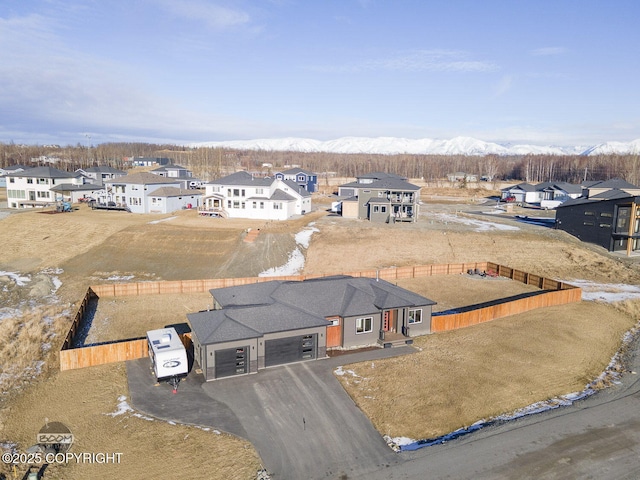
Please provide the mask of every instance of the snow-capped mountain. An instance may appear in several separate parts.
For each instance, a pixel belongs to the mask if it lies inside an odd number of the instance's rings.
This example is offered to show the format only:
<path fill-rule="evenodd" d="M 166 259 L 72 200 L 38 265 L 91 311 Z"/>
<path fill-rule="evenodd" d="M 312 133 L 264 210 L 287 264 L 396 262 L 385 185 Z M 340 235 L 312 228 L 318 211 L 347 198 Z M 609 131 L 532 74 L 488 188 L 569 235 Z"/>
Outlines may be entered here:
<path fill-rule="evenodd" d="M 487 142 L 469 137 L 456 137 L 450 140 L 432 139 L 413 139 L 390 137 L 344 137 L 333 140 L 325 141 L 303 138 L 287 137 L 289 138 L 207 142 L 192 144 L 193 147 L 215 147 L 244 150 L 287 151 L 308 152 L 390 154 L 426 154 L 449 155 L 523 155 L 528 154 L 551 155 L 588 155 L 611 154 L 633 154 L 640 153 L 640 139 L 629 142 L 609 142 L 590 147 L 568 147 L 502 144 Z"/>

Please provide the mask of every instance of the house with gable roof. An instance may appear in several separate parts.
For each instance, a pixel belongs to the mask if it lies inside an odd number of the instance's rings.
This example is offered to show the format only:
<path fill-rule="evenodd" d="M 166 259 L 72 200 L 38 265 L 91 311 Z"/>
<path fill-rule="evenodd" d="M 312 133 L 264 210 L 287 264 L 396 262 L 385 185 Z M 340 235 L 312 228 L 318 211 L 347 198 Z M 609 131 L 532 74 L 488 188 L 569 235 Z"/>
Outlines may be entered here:
<path fill-rule="evenodd" d="M 293 182 L 300 186 L 310 193 L 317 192 L 317 174 L 301 168 L 292 168 L 275 174 L 275 178 Z"/>
<path fill-rule="evenodd" d="M 405 177 L 381 172 L 374 172 L 356 177 L 356 181 L 345 184 L 339 186 L 338 193 L 342 203 L 341 208 L 343 217 L 350 218 L 364 219 L 379 223 L 416 222 L 418 218 L 420 199 L 420 187 L 409 183 Z"/>
<path fill-rule="evenodd" d="M 303 188 L 292 181 L 266 177 L 256 177 L 245 171 L 240 171 L 227 176 L 205 184 L 205 196 L 200 211 L 201 215 L 219 216 L 225 218 L 241 218 L 271 220 L 285 220 L 297 215 L 302 215 L 311 211 L 311 194 Z"/>
<path fill-rule="evenodd" d="M 54 189 L 57 185 L 70 184 L 79 187 L 83 186 L 87 181 L 86 177 L 79 173 L 72 173 L 60 170 L 50 166 L 42 167 L 27 168 L 23 170 L 14 171 L 5 175 L 7 184 L 7 200 L 8 208 L 20 209 L 25 208 L 44 207 L 52 204 L 63 198 Z"/>
<path fill-rule="evenodd" d="M 108 180 L 105 183 L 107 195 L 106 202 L 113 202 L 116 206 L 127 207 L 131 213 L 166 213 L 188 207 L 197 208 L 200 204 L 201 193 L 182 189 L 179 180 L 164 177 L 146 172 L 140 172 Z"/>
<path fill-rule="evenodd" d="M 328 349 L 379 345 L 390 346 L 393 340 L 401 344 L 412 343 L 411 337 L 430 333 L 433 301 L 385 281 L 362 277 L 338 276 L 296 281 L 272 281 L 210 290 L 213 300 L 213 309 L 187 314 L 192 333 L 195 360 L 199 363 L 207 380 L 256 372 L 266 367 L 296 362 L 313 360 L 325 357 Z"/>

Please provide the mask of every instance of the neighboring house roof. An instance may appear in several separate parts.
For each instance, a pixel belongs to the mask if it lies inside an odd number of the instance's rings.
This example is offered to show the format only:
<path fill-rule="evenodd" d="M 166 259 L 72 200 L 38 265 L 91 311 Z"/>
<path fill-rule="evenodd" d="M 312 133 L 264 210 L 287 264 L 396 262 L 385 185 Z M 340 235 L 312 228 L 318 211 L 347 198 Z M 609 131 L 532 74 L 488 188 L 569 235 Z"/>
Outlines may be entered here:
<path fill-rule="evenodd" d="M 5 176 L 14 176 L 36 178 L 75 178 L 81 176 L 81 174 L 66 172 L 53 167 L 45 166 L 43 167 L 39 167 L 29 168 L 23 171 L 15 172 L 13 173 L 9 173 Z"/>
<path fill-rule="evenodd" d="M 95 167 L 91 167 L 84 169 L 80 169 L 87 173 L 98 173 L 119 174 L 123 174 L 123 176 L 126 172 L 115 168 L 110 166 L 93 166 Z"/>
<path fill-rule="evenodd" d="M 408 178 L 394 174 L 383 172 L 370 172 L 370 173 L 359 175 L 355 178 L 362 179 L 372 179 L 376 180 L 389 179 L 394 179 L 405 180 Z"/>
<path fill-rule="evenodd" d="M 295 198 L 287 193 L 279 189 L 277 189 L 269 199 L 269 200 L 280 201 L 288 201 L 295 200 Z"/>
<path fill-rule="evenodd" d="M 61 184 L 50 188 L 51 191 L 58 192 L 88 191 L 104 190 L 104 187 L 101 185 L 88 183 L 80 185 L 72 184 Z"/>
<path fill-rule="evenodd" d="M 211 185 L 229 185 L 246 186 L 251 185 L 262 186 L 269 187 L 274 179 L 267 177 L 261 178 L 253 176 L 247 172 L 243 171 L 239 171 L 208 183 Z"/>
<path fill-rule="evenodd" d="M 295 181 L 291 180 L 280 180 L 292 189 L 301 196 L 304 197 L 310 197 L 311 193 L 304 188 L 300 187 Z"/>
<path fill-rule="evenodd" d="M 622 190 L 613 189 L 588 197 L 579 197 L 575 199 L 570 199 L 555 208 L 561 208 L 584 204 L 591 204 L 609 200 L 617 200 L 639 198 Z"/>
<path fill-rule="evenodd" d="M 9 173 L 19 171 L 23 171 L 31 168 L 33 168 L 28 166 L 17 164 L 18 165 L 13 165 L 1 168 L 0 170 L 1 170 L 8 174 Z"/>
<path fill-rule="evenodd" d="M 164 177 L 146 172 L 140 172 L 108 180 L 104 183 L 115 184 L 159 184 L 176 183 L 176 179 Z"/>
<path fill-rule="evenodd" d="M 345 187 L 349 188 L 351 187 L 365 190 L 369 189 L 392 190 L 406 190 L 415 191 L 420 190 L 420 187 L 412 184 L 401 179 L 401 177 L 395 178 L 390 177 L 388 178 L 374 181 L 374 182 L 365 184 L 356 182 L 351 182 L 346 184 L 340 185 L 341 188 Z"/>
<path fill-rule="evenodd" d="M 639 187 L 619 178 L 610 179 L 605 181 L 597 182 L 590 185 L 589 188 L 593 188 L 600 189 L 604 188 L 613 189 L 639 189 Z"/>
<path fill-rule="evenodd" d="M 516 185 L 510 187 L 504 188 L 500 191 L 508 192 L 509 191 L 517 190 L 521 190 L 525 192 L 533 192 L 537 190 L 536 186 L 534 186 L 528 183 L 524 182 L 523 182 Z"/>
<path fill-rule="evenodd" d="M 292 168 L 281 172 L 280 173 L 288 175 L 299 174 L 297 173 L 302 173 L 308 176 L 312 176 L 316 175 L 316 174 L 307 170 L 299 168 Z"/>
<path fill-rule="evenodd" d="M 161 187 L 147 194 L 147 196 L 154 197 L 168 197 L 191 196 L 201 196 L 202 194 L 197 191 L 192 189 L 188 190 L 175 187 L 168 186 L 166 187 Z"/>
<path fill-rule="evenodd" d="M 582 193 L 582 186 L 565 182 L 558 182 L 560 183 L 555 183 L 546 188 L 557 190 L 561 190 L 569 194 L 573 194 Z"/>

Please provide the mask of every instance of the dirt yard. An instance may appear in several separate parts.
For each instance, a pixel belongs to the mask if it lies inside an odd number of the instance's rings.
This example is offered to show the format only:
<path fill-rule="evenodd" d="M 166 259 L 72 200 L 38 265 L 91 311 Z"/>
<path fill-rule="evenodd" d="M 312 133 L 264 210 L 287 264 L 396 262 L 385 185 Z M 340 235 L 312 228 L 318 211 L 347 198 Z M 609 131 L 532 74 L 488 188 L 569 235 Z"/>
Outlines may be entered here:
<path fill-rule="evenodd" d="M 72 213 L 48 215 L 34 211 L 14 213 L 0 220 L 0 241 L 4 245 L 0 263 L 0 322 L 14 333 L 0 339 L 0 448 L 25 451 L 46 419 L 61 421 L 72 429 L 83 451 L 121 451 L 125 460 L 120 466 L 59 466 L 47 471 L 47 478 L 162 477 L 174 467 L 174 452 L 179 451 L 180 478 L 254 478 L 260 461 L 252 447 L 243 441 L 195 428 L 142 419 L 131 411 L 110 417 L 128 397 L 123 364 L 59 373 L 56 355 L 67 327 L 88 285 L 113 282 L 251 276 L 286 263 L 289 253 L 296 245 L 295 234 L 313 221 L 318 229 L 305 253 L 304 273 L 328 273 L 417 264 L 492 261 L 564 281 L 579 279 L 608 283 L 640 285 L 640 271 L 634 262 L 581 243 L 563 232 L 517 223 L 506 216 L 486 214 L 491 208 L 466 197 L 458 204 L 446 202 L 425 206 L 418 224 L 380 225 L 316 213 L 288 222 L 260 222 L 199 218 L 193 210 L 158 216 L 96 211 L 83 206 Z M 599 375 L 621 343 L 622 334 L 635 323 L 636 305 L 631 302 L 617 308 L 604 303 L 584 302 L 576 305 L 536 311 L 463 330 L 424 337 L 415 343 L 422 351 L 407 357 L 350 367 L 366 381 L 346 377 L 347 388 L 381 432 L 418 438 L 446 431 L 562 393 L 577 391 Z M 173 323 L 189 311 L 207 308 L 208 293 L 191 296 L 167 296 L 163 298 L 112 298 L 101 303 L 91 333 L 94 339 L 136 337 L 150 325 Z M 422 284 L 406 280 L 398 283 L 437 301 L 442 309 L 489 300 L 525 287 L 506 280 L 466 279 L 460 276 Z M 243 242 L 248 228 L 261 230 L 255 243 Z M 383 411 L 413 412 L 405 417 L 390 416 Z M 395 409 L 386 408 L 393 400 Z"/>

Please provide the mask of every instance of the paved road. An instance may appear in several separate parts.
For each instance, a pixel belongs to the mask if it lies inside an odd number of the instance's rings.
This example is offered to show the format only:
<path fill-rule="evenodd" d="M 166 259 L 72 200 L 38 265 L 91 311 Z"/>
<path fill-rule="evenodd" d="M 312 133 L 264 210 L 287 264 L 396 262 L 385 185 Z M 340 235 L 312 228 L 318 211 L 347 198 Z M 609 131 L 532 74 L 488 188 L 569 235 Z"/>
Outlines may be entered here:
<path fill-rule="evenodd" d="M 402 459 L 390 449 L 368 419 L 349 397 L 333 374 L 335 367 L 343 364 L 411 353 L 413 348 L 380 349 L 332 358 L 265 369 L 257 374 L 202 383 L 202 377 L 192 373 L 181 385 L 177 395 L 172 395 L 167 384 L 154 388 L 148 358 L 126 363 L 132 404 L 138 410 L 162 419 L 208 426 L 244 437 L 252 442 L 274 479 L 322 479 L 351 478 L 386 469 Z"/>

